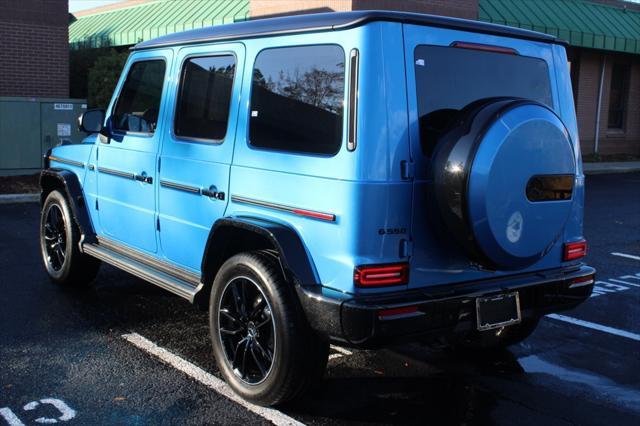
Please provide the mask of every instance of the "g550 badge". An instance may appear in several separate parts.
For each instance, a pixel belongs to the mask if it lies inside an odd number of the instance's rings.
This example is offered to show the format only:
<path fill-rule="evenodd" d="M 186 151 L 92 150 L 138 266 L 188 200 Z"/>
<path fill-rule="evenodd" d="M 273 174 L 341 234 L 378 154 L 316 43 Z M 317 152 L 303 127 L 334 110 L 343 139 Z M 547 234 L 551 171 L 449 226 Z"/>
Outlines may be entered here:
<path fill-rule="evenodd" d="M 406 228 L 381 228 L 377 231 L 379 235 L 391 235 L 406 234 Z"/>

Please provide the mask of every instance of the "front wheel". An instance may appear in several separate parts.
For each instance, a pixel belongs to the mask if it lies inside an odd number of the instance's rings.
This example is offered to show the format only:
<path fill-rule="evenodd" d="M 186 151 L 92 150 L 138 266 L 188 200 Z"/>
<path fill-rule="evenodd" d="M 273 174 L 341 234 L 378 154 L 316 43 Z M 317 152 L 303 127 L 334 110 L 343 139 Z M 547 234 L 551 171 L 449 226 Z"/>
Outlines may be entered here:
<path fill-rule="evenodd" d="M 313 331 L 308 325 L 291 284 L 284 279 L 276 259 L 267 252 L 241 253 L 229 259 L 221 268 L 214 281 L 210 299 L 210 325 L 213 350 L 220 371 L 229 385 L 246 400 L 261 405 L 269 406 L 295 399 L 322 377 L 328 358 L 328 342 Z"/>
<path fill-rule="evenodd" d="M 41 253 L 45 268 L 51 280 L 57 284 L 66 285 L 79 285 L 89 283 L 96 277 L 101 261 L 80 252 L 78 245 L 80 237 L 80 232 L 76 224 L 73 220 L 69 205 L 65 197 L 60 191 L 54 190 L 47 197 L 41 210 L 40 235 L 40 243 Z"/>

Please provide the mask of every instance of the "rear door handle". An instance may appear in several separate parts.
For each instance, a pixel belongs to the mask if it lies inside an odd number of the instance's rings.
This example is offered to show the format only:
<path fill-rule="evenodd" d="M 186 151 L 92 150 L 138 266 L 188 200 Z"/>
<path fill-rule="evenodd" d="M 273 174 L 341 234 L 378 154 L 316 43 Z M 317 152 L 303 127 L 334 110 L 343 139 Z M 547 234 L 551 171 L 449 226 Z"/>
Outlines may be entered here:
<path fill-rule="evenodd" d="M 149 177 L 146 172 L 141 172 L 143 173 L 134 175 L 134 179 L 141 182 L 151 184 L 153 183 L 153 179 L 150 175 Z"/>
<path fill-rule="evenodd" d="M 213 198 L 220 200 L 224 200 L 225 198 L 225 193 L 223 192 L 218 192 L 214 185 L 213 187 L 212 185 L 209 189 L 201 189 L 201 194 L 208 197 Z"/>

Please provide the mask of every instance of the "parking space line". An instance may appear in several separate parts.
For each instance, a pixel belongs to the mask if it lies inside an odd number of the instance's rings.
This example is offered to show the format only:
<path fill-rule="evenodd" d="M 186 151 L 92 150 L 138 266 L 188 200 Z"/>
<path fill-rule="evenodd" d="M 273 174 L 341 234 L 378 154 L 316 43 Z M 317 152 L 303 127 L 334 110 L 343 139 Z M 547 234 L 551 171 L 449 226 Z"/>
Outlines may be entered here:
<path fill-rule="evenodd" d="M 349 356 L 353 354 L 352 353 L 351 351 L 341 347 L 333 345 L 329 345 L 331 349 L 337 352 L 329 355 L 329 360 L 331 360 L 341 358 L 345 356 Z"/>
<path fill-rule="evenodd" d="M 640 256 L 633 255 L 622 253 L 616 252 L 612 252 L 611 255 L 627 258 L 636 260 L 640 260 Z"/>
<path fill-rule="evenodd" d="M 144 337 L 136 333 L 129 333 L 121 336 L 127 341 L 142 350 L 156 357 L 192 378 L 231 400 L 241 405 L 250 411 L 262 417 L 276 425 L 289 425 L 304 426 L 304 424 L 299 422 L 293 418 L 277 410 L 263 407 L 247 402 L 235 393 L 225 382 L 191 363 L 161 347 Z"/>
<path fill-rule="evenodd" d="M 557 314 L 548 314 L 547 317 L 553 319 L 596 330 L 607 333 L 626 338 L 637 341 L 640 341 L 640 335 L 630 332 L 603 325 L 566 316 Z"/>

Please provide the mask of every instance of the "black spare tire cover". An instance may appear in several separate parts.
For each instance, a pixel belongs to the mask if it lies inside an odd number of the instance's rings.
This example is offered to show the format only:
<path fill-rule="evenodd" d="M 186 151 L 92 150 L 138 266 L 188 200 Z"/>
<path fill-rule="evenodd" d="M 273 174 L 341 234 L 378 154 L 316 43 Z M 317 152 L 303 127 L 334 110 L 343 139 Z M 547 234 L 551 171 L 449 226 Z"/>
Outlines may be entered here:
<path fill-rule="evenodd" d="M 561 235 L 571 211 L 576 162 L 568 131 L 556 114 L 544 105 L 530 100 L 507 98 L 496 98 L 474 102 L 462 110 L 440 139 L 435 149 L 432 162 L 433 184 L 433 199 L 446 233 L 462 246 L 471 260 L 487 268 L 511 270 L 528 267 L 543 257 L 551 248 Z"/>

